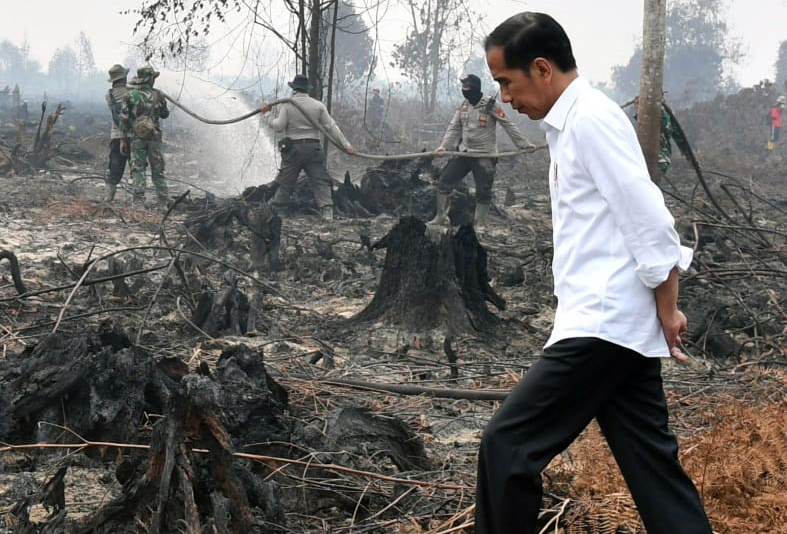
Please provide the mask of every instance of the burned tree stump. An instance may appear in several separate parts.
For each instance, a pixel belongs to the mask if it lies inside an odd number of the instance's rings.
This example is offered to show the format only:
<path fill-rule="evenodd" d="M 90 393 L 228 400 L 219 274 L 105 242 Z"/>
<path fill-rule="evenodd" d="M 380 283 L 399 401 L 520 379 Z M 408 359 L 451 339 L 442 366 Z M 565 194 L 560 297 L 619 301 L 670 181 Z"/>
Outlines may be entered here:
<path fill-rule="evenodd" d="M 226 271 L 223 277 L 222 287 L 218 292 L 214 292 L 209 286 L 204 287 L 191 318 L 192 323 L 212 337 L 218 337 L 222 335 L 241 335 L 246 333 L 248 324 L 249 310 L 249 299 L 237 286 L 237 275 L 232 271 Z"/>
<path fill-rule="evenodd" d="M 214 379 L 205 367 L 204 374 L 188 374 L 174 391 L 168 412 L 154 427 L 149 454 L 142 466 L 118 468 L 117 478 L 123 485 L 123 493 L 77 524 L 72 532 L 86 534 L 126 532 L 128 525 L 136 524 L 144 527 L 143 531 L 153 533 L 184 532 L 194 534 L 208 532 L 245 534 L 254 531 L 253 507 L 266 518 L 281 523 L 283 515 L 265 482 L 259 480 L 232 456 L 237 443 L 252 451 L 270 441 L 289 441 L 289 430 L 281 420 L 287 401 L 287 392 L 267 374 L 260 353 L 244 346 L 237 346 L 226 350 L 219 358 Z"/>
<path fill-rule="evenodd" d="M 402 218 L 386 236 L 372 246 L 376 249 L 386 248 L 386 257 L 376 293 L 366 308 L 348 321 L 353 322 L 381 321 L 413 331 L 422 331 L 441 327 L 452 333 L 490 330 L 496 325 L 497 319 L 486 306 L 486 301 L 503 310 L 506 302 L 496 294 L 489 284 L 486 268 L 486 252 L 478 241 L 471 226 L 463 226 L 454 234 L 448 233 L 440 236 L 435 240 L 427 234 L 425 223 L 413 217 Z"/>
<path fill-rule="evenodd" d="M 169 403 L 171 389 L 184 371 L 184 364 L 176 365 L 166 359 L 157 362 L 148 352 L 132 346 L 127 335 L 106 329 L 98 334 L 51 335 L 19 355 L 12 355 L 0 363 L 0 440 L 7 442 L 22 442 L 39 441 L 72 443 L 77 441 L 75 436 L 55 426 L 36 424 L 42 421 L 64 426 L 85 439 L 97 441 L 135 441 L 139 434 L 139 425 L 146 413 L 161 413 Z"/>
<path fill-rule="evenodd" d="M 169 414 L 155 426 L 148 458 L 142 475 L 126 481 L 122 494 L 82 521 L 72 532 L 84 534 L 96 533 L 124 532 L 135 520 L 145 526 L 149 533 L 183 532 L 199 534 L 209 518 L 220 518 L 220 533 L 250 532 L 253 520 L 246 492 L 232 465 L 232 444 L 228 433 L 221 422 L 221 391 L 217 384 L 206 376 L 187 375 L 174 395 Z M 207 449 L 210 461 L 205 461 L 194 452 L 193 448 Z"/>
<path fill-rule="evenodd" d="M 274 209 L 263 203 L 249 209 L 247 216 L 243 223 L 252 234 L 251 245 L 252 256 L 251 260 L 253 273 L 258 276 L 263 273 L 272 273 L 281 271 L 283 267 L 280 257 L 281 235 L 282 220 Z M 257 315 L 263 304 L 264 292 L 262 288 L 255 287 L 250 298 L 247 325 L 247 332 L 253 332 L 257 330 Z"/>
<path fill-rule="evenodd" d="M 241 229 L 245 227 L 251 234 L 248 247 L 251 253 L 250 269 L 255 276 L 277 272 L 282 269 L 280 254 L 282 220 L 274 209 L 263 202 L 264 194 L 256 198 L 250 191 L 244 202 L 230 201 L 210 212 L 188 220 L 185 225 L 200 244 L 221 253 L 235 246 Z M 256 286 L 249 298 L 238 289 L 236 276 L 228 271 L 224 276 L 221 290 L 215 293 L 210 287 L 204 286 L 190 321 L 211 336 L 227 334 L 236 335 L 256 330 L 257 311 L 261 308 L 264 291 Z M 194 259 L 195 263 L 199 264 L 201 260 Z"/>

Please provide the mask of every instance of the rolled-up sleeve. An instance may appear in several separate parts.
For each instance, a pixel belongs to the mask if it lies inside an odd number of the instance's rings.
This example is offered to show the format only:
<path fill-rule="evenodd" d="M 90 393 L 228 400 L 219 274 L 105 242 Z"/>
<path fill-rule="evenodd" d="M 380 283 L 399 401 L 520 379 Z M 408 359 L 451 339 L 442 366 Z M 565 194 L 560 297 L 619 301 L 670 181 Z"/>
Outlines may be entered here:
<path fill-rule="evenodd" d="M 632 135 L 630 123 L 622 111 L 614 120 L 600 120 L 599 116 L 590 115 L 579 122 L 575 131 L 576 146 L 580 147 L 582 160 L 600 193 L 607 203 L 617 226 L 620 230 L 627 248 L 635 259 L 637 275 L 646 287 L 655 288 L 665 281 L 674 266 L 686 271 L 691 262 L 692 250 L 680 245 L 680 239 L 674 227 L 674 220 L 665 205 L 663 196 L 658 186 L 651 181 L 636 135 Z"/>

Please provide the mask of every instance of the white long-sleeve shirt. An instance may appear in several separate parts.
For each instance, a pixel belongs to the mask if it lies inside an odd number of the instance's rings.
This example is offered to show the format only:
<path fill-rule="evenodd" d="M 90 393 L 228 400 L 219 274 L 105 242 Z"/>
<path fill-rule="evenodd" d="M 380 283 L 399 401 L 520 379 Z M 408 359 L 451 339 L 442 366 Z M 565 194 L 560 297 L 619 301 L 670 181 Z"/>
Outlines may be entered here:
<path fill-rule="evenodd" d="M 566 88 L 540 124 L 545 131 L 551 159 L 549 177 L 552 213 L 554 250 L 553 267 L 555 291 L 558 301 L 553 330 L 546 347 L 565 338 L 596 337 L 633 350 L 647 357 L 669 357 L 669 352 L 657 314 L 654 288 L 664 282 L 675 265 L 685 270 L 691 262 L 692 250 L 682 246 L 659 188 L 652 182 L 633 126 L 618 105 L 579 76 Z"/>

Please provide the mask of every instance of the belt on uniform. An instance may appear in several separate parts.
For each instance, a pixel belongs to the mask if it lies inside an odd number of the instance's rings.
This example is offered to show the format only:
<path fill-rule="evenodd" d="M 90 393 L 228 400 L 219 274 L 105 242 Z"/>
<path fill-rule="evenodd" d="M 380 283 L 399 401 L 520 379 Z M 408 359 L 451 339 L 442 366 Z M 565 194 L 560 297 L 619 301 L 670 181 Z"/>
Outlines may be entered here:
<path fill-rule="evenodd" d="M 319 139 L 311 138 L 300 138 L 298 139 L 292 139 L 289 141 L 293 144 L 310 143 L 319 143 L 320 141 Z"/>

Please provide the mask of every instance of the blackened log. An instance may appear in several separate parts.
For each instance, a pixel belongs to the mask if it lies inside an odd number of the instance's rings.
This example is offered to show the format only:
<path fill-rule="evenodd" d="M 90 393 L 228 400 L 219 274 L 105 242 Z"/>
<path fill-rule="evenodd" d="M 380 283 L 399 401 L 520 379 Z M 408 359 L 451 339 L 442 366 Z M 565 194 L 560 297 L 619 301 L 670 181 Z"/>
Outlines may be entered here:
<path fill-rule="evenodd" d="M 19 442 L 62 440 L 76 440 L 74 436 L 50 425 L 38 425 L 37 421 L 46 421 L 59 425 L 65 425 L 79 435 L 94 441 L 135 441 L 145 412 L 163 413 L 175 382 L 150 354 L 130 344 L 128 337 L 121 332 L 106 330 L 96 334 L 53 334 L 18 355 L 11 355 L 0 363 L 0 441 Z"/>

